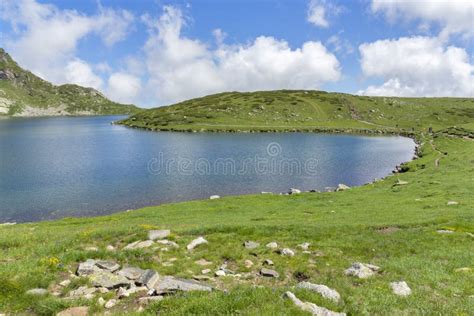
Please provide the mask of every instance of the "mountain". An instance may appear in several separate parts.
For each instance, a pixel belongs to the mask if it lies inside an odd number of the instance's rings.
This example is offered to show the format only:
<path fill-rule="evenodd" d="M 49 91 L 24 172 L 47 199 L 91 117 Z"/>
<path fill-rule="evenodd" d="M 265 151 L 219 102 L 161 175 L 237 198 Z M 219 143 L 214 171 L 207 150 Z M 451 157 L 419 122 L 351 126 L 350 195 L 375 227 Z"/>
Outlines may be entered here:
<path fill-rule="evenodd" d="M 73 84 L 67 84 L 56 86 L 42 79 L 30 72 L 21 68 L 10 56 L 4 49 L 0 48 L 0 115 L 19 116 L 50 116 L 73 115 L 97 115 L 120 114 L 131 114 L 137 112 L 139 109 L 133 105 L 127 105 L 121 104 L 111 101 L 98 91 L 92 88 L 83 87 Z"/>
<path fill-rule="evenodd" d="M 372 97 L 320 91 L 286 90 L 278 91 L 264 91 L 243 93 L 239 92 L 227 92 L 189 100 L 169 106 L 141 111 L 118 123 L 128 126 L 156 130 L 195 131 L 281 131 L 306 130 L 310 131 L 361 130 L 369 130 L 377 132 L 379 130 L 416 130 L 443 129 L 453 125 L 474 124 L 474 98 L 414 98 Z"/>

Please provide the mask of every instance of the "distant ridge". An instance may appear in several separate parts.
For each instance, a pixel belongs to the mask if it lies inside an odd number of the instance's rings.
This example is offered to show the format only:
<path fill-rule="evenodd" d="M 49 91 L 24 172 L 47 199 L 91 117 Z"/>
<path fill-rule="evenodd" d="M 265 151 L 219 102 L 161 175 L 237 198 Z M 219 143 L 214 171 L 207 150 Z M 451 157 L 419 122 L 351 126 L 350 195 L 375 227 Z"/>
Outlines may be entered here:
<path fill-rule="evenodd" d="M 132 114 L 139 110 L 135 105 L 124 105 L 111 101 L 98 91 L 92 88 L 88 88 L 73 84 L 66 84 L 58 86 L 52 84 L 40 78 L 29 71 L 22 69 L 10 56 L 3 48 L 0 48 L 0 115 L 17 116 L 55 116 L 80 115 Z"/>

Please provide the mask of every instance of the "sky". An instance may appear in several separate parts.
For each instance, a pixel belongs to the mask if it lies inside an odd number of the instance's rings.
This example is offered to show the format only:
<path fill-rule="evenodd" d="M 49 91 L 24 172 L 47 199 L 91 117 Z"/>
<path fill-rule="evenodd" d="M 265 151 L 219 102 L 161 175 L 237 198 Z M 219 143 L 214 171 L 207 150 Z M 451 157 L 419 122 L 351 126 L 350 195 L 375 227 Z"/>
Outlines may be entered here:
<path fill-rule="evenodd" d="M 172 1 L 157 0 L 0 0 L 0 43 L 22 67 L 55 84 L 73 83 L 97 89 L 114 101 L 136 104 L 143 107 L 155 107 L 223 91 L 251 91 L 281 89 L 312 89 L 368 95 L 429 97 L 433 96 L 474 97 L 474 0 L 432 0 L 428 1 L 390 0 L 179 0 Z"/>

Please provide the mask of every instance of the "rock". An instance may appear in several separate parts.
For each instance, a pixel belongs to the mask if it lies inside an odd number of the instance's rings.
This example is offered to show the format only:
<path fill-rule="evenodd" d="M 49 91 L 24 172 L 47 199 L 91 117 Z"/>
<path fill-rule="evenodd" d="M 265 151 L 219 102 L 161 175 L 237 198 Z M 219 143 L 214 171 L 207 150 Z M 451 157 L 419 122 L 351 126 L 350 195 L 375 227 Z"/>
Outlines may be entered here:
<path fill-rule="evenodd" d="M 273 266 L 274 264 L 272 260 L 270 259 L 266 259 L 263 261 L 263 265 L 268 265 Z"/>
<path fill-rule="evenodd" d="M 130 294 L 125 288 L 121 287 L 120 287 L 117 292 L 117 295 L 120 300 L 120 298 L 129 297 L 130 295 Z"/>
<path fill-rule="evenodd" d="M 31 289 L 26 292 L 27 295 L 41 296 L 46 295 L 48 294 L 48 290 L 43 288 L 33 288 L 35 289 Z"/>
<path fill-rule="evenodd" d="M 223 270 L 218 270 L 215 272 L 215 276 L 219 277 L 226 276 L 226 272 Z"/>
<path fill-rule="evenodd" d="M 71 281 L 69 279 L 65 279 L 67 280 L 64 280 L 58 284 L 62 287 L 66 287 L 70 285 Z"/>
<path fill-rule="evenodd" d="M 469 272 L 473 270 L 472 268 L 466 267 L 461 267 L 463 268 L 458 268 L 454 271 L 457 272 Z"/>
<path fill-rule="evenodd" d="M 115 299 L 111 299 L 106 302 L 104 307 L 107 309 L 113 308 L 117 303 L 117 300 Z"/>
<path fill-rule="evenodd" d="M 73 298 L 80 297 L 89 296 L 94 293 L 98 291 L 97 290 L 96 288 L 90 288 L 86 286 L 82 286 L 74 290 L 70 291 L 68 295 L 70 297 L 75 297 Z"/>
<path fill-rule="evenodd" d="M 175 242 L 165 239 L 163 240 L 156 240 L 155 242 L 159 244 L 171 246 L 174 248 L 179 248 L 179 245 Z"/>
<path fill-rule="evenodd" d="M 97 300 L 98 305 L 100 306 L 104 306 L 106 302 L 105 301 L 102 297 L 98 297 L 100 298 Z"/>
<path fill-rule="evenodd" d="M 343 313 L 340 313 L 331 311 L 323 307 L 320 307 L 313 303 L 307 302 L 303 302 L 296 297 L 292 292 L 287 291 L 285 294 L 297 307 L 304 311 L 308 312 L 312 315 L 317 316 L 344 316 L 347 314 Z"/>
<path fill-rule="evenodd" d="M 116 250 L 114 246 L 110 245 L 108 245 L 107 247 L 106 245 L 106 250 L 109 251 L 115 251 Z"/>
<path fill-rule="evenodd" d="M 150 230 L 148 233 L 148 239 L 153 240 L 159 239 L 163 239 L 169 236 L 170 234 L 170 230 Z"/>
<path fill-rule="evenodd" d="M 77 307 L 72 307 L 64 310 L 56 314 L 56 316 L 87 316 L 89 311 L 89 307 L 85 306 L 79 306 Z"/>
<path fill-rule="evenodd" d="M 351 276 L 355 276 L 362 279 L 367 278 L 373 276 L 376 272 L 380 270 L 381 269 L 377 266 L 369 264 L 360 263 L 356 262 L 358 263 L 353 263 L 351 267 L 345 270 L 345 274 Z"/>
<path fill-rule="evenodd" d="M 297 246 L 303 250 L 308 250 L 309 248 L 310 244 L 311 243 L 305 242 Z"/>
<path fill-rule="evenodd" d="M 88 258 L 85 262 L 79 263 L 78 269 L 77 269 L 76 273 L 78 276 L 82 276 L 89 275 L 99 270 L 95 265 L 95 260 L 89 259 Z"/>
<path fill-rule="evenodd" d="M 196 261 L 195 262 L 195 263 L 201 266 L 205 266 L 210 265 L 213 263 L 209 261 L 208 261 L 205 259 L 200 259 Z"/>
<path fill-rule="evenodd" d="M 411 290 L 407 283 L 405 281 L 402 281 L 398 282 L 391 282 L 390 285 L 394 294 L 401 296 L 407 296 L 411 294 Z"/>
<path fill-rule="evenodd" d="M 130 280 L 136 280 L 140 278 L 140 276 L 146 271 L 139 268 L 133 267 L 126 267 L 117 272 L 118 275 L 121 275 L 125 277 Z"/>
<path fill-rule="evenodd" d="M 96 289 L 100 292 L 98 293 L 104 294 L 109 292 L 109 289 L 108 289 L 104 287 L 100 287 Z"/>
<path fill-rule="evenodd" d="M 301 192 L 301 190 L 294 188 L 290 188 L 289 192 L 287 193 L 290 194 L 300 194 Z"/>
<path fill-rule="evenodd" d="M 117 288 L 123 286 L 127 286 L 132 282 L 123 276 L 118 274 L 114 274 L 108 271 L 99 271 L 89 275 L 89 279 L 92 285 L 96 287 L 104 287 L 108 289 Z"/>
<path fill-rule="evenodd" d="M 151 240 L 147 240 L 145 241 L 137 241 L 129 244 L 125 247 L 122 249 L 127 250 L 131 250 L 147 248 L 153 245 L 155 243 Z"/>
<path fill-rule="evenodd" d="M 245 241 L 244 243 L 244 247 L 247 249 L 254 249 L 260 246 L 260 244 L 256 242 L 252 241 Z"/>
<path fill-rule="evenodd" d="M 191 250 L 198 246 L 203 244 L 207 244 L 208 242 L 204 237 L 200 236 L 192 241 L 192 242 L 187 245 L 187 249 L 190 250 Z"/>
<path fill-rule="evenodd" d="M 142 305 L 147 305 L 151 303 L 163 300 L 163 296 L 149 296 L 147 297 L 142 297 L 138 299 L 139 304 Z"/>
<path fill-rule="evenodd" d="M 327 299 L 331 300 L 337 303 L 338 302 L 340 301 L 340 294 L 335 290 L 330 288 L 325 285 L 319 284 L 315 284 L 308 282 L 300 282 L 296 287 L 301 289 L 305 289 L 318 293 L 323 297 Z"/>
<path fill-rule="evenodd" d="M 278 246 L 277 242 L 271 242 L 267 244 L 266 243 L 266 247 L 272 249 L 277 249 L 278 247 Z"/>
<path fill-rule="evenodd" d="M 337 189 L 336 187 L 336 192 L 348 190 L 350 189 L 350 187 L 344 184 L 338 184 Z"/>
<path fill-rule="evenodd" d="M 270 269 L 265 268 L 261 268 L 260 273 L 262 276 L 269 277 L 277 278 L 279 277 L 279 273 L 277 271 Z"/>
<path fill-rule="evenodd" d="M 159 295 L 162 294 L 166 294 L 173 293 L 178 291 L 182 291 L 186 292 L 191 291 L 212 291 L 212 287 L 198 282 L 193 280 L 189 280 L 181 279 L 170 276 L 166 276 L 158 282 L 155 286 L 156 293 Z"/>
<path fill-rule="evenodd" d="M 87 251 L 93 251 L 95 252 L 99 250 L 98 247 L 92 246 L 88 246 L 90 247 L 85 247 L 84 250 Z"/>
<path fill-rule="evenodd" d="M 211 269 L 205 269 L 200 272 L 203 274 L 207 274 L 211 272 Z"/>
<path fill-rule="evenodd" d="M 149 290 L 146 286 L 140 286 L 138 287 L 134 285 L 136 284 L 131 284 L 130 288 L 126 291 L 130 294 L 134 294 L 140 292 L 145 292 Z"/>
<path fill-rule="evenodd" d="M 437 230 L 437 233 L 444 234 L 450 234 L 454 233 L 453 231 L 449 230 Z"/>
<path fill-rule="evenodd" d="M 159 275 L 156 271 L 149 269 L 143 273 L 137 281 L 137 283 L 145 286 L 149 289 L 150 289 L 154 288 L 156 284 L 159 280 L 160 279 Z"/>
<path fill-rule="evenodd" d="M 244 264 L 246 268 L 251 268 L 253 266 L 253 262 L 250 260 L 245 260 Z"/>
<path fill-rule="evenodd" d="M 214 195 L 210 196 L 211 201 L 212 200 L 214 199 L 218 199 L 221 197 L 218 195 Z"/>
<path fill-rule="evenodd" d="M 107 270 L 111 272 L 114 272 L 120 269 L 120 265 L 115 262 L 111 261 L 101 260 L 99 260 L 95 263 L 99 268 Z"/>
<path fill-rule="evenodd" d="M 193 278 L 194 280 L 199 281 L 206 281 L 210 280 L 210 276 L 206 275 L 194 275 Z"/>
<path fill-rule="evenodd" d="M 459 203 L 455 201 L 448 201 L 447 204 L 449 206 L 458 205 Z"/>
<path fill-rule="evenodd" d="M 288 248 L 285 248 L 281 250 L 281 254 L 284 256 L 289 256 L 291 257 L 295 255 L 294 251 Z"/>

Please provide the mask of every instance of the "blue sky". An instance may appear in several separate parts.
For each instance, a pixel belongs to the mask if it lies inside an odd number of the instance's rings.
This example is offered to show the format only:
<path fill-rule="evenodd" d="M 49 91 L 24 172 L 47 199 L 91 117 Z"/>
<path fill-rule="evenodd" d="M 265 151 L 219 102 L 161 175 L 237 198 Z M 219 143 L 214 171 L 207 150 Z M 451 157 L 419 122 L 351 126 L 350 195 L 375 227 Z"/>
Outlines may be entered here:
<path fill-rule="evenodd" d="M 24 0 L 16 1 L 4 0 L 0 10 L 0 43 L 21 65 L 48 80 L 58 84 L 72 82 L 98 89 L 114 100 L 134 103 L 145 107 L 158 106 L 208 94 L 230 90 L 246 91 L 276 89 L 318 89 L 370 95 L 405 96 L 473 96 L 474 78 L 473 54 L 474 6 L 473 1 L 457 0 L 418 1 L 376 0 L 344 1 L 314 0 L 234 0 L 166 1 L 158 0 L 46 1 Z"/>

